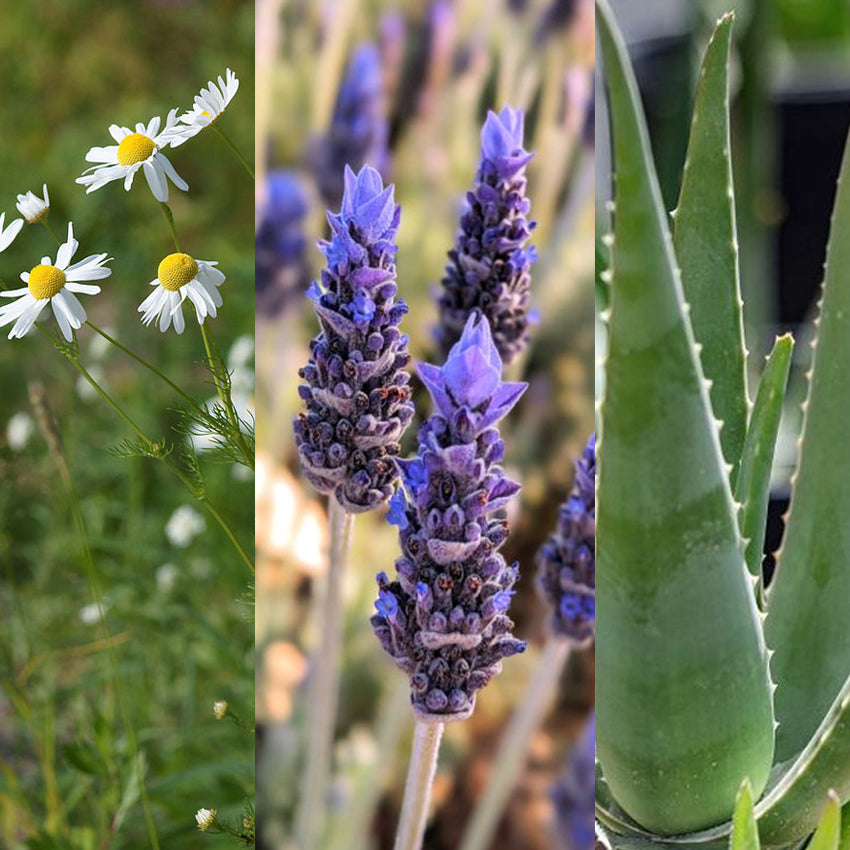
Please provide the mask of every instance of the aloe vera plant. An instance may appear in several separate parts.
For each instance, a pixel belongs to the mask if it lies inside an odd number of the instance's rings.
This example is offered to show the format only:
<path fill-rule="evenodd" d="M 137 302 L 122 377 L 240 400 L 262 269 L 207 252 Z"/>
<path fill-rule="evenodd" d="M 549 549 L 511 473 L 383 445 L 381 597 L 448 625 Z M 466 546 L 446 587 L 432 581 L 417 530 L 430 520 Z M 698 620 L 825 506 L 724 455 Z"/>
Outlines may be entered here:
<path fill-rule="evenodd" d="M 792 501 L 774 581 L 764 590 L 760 575 L 770 473 L 793 347 L 790 336 L 778 337 L 759 378 L 753 403 L 747 383 L 729 135 L 728 70 L 733 17 L 720 19 L 702 65 L 679 203 L 671 216 L 663 209 L 634 78 L 606 0 L 597 0 L 597 19 L 607 81 L 615 178 L 607 311 L 608 339 L 598 452 L 597 565 L 597 827 L 603 842 L 615 847 L 694 845 L 741 848 L 797 846 L 814 834 L 811 846 L 839 847 L 842 804 L 850 821 L 850 458 L 850 239 L 850 148 L 845 155 L 836 200 Z"/>

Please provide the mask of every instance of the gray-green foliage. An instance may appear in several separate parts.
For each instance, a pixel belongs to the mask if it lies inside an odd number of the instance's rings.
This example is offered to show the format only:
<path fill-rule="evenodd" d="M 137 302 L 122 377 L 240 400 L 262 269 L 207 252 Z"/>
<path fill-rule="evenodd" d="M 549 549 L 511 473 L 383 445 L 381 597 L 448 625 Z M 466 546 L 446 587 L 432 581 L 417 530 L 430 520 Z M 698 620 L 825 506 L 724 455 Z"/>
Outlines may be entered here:
<path fill-rule="evenodd" d="M 675 843 L 734 848 L 790 847 L 814 834 L 812 847 L 839 847 L 842 806 L 850 800 L 850 457 L 846 420 L 850 411 L 850 241 L 850 185 L 839 183 L 797 472 L 776 578 L 765 594 L 760 576 L 770 474 L 793 346 L 791 337 L 779 337 L 761 375 L 753 405 L 747 387 L 729 134 L 728 68 L 733 17 L 721 18 L 703 61 L 678 209 L 669 218 L 663 208 L 633 75 L 606 0 L 597 0 L 599 35 L 606 68 L 615 177 L 613 229 L 607 309 L 608 341 L 598 449 L 597 814 L 602 835 L 609 844 L 626 847 Z M 841 172 L 850 175 L 850 148 Z"/>

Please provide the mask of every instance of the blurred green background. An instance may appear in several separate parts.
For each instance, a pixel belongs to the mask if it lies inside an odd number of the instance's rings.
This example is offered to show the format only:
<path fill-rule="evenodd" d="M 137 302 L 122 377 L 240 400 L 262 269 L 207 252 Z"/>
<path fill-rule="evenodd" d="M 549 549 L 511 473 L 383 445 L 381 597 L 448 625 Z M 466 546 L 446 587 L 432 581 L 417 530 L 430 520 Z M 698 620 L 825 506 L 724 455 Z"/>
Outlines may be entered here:
<path fill-rule="evenodd" d="M 206 530 L 179 547 L 164 531 L 175 509 L 194 500 L 167 468 L 151 459 L 113 457 L 108 448 L 133 435 L 105 404 L 79 385 L 78 374 L 41 333 L 7 341 L 8 327 L 0 338 L 0 711 L 0 846 L 12 848 L 140 848 L 149 844 L 106 650 L 93 612 L 80 541 L 56 463 L 37 427 L 28 400 L 28 386 L 39 381 L 54 413 L 89 535 L 133 725 L 146 763 L 146 783 L 161 847 L 228 846 L 226 836 L 199 836 L 193 816 L 199 807 L 217 808 L 222 817 L 241 822 L 243 801 L 253 795 L 253 735 L 212 716 L 213 701 L 222 697 L 249 722 L 253 714 L 253 592 L 250 575 L 214 522 L 205 514 Z M 0 211 L 16 219 L 15 195 L 49 184 L 52 226 L 63 238 L 70 218 L 80 245 L 77 258 L 105 251 L 115 259 L 100 296 L 82 296 L 90 319 L 156 366 L 199 402 L 214 397 L 194 314 L 182 337 L 142 326 L 137 311 L 162 258 L 174 250 L 166 221 L 140 172 L 130 193 L 114 182 L 88 196 L 74 181 L 88 165 L 83 158 L 91 146 L 112 144 L 108 124 L 133 125 L 174 108 L 188 109 L 200 89 L 230 66 L 240 79 L 240 88 L 220 124 L 250 160 L 254 133 L 254 6 L 233 0 L 119 4 L 92 0 L 4 4 L 0 29 Z M 221 289 L 224 304 L 212 326 L 224 356 L 240 336 L 241 395 L 252 395 L 250 345 L 253 335 L 253 184 L 238 161 L 210 130 L 167 155 L 190 188 L 187 194 L 171 189 L 170 200 L 184 251 L 218 263 L 228 278 Z M 84 328 L 78 334 L 83 362 L 149 436 L 176 440 L 177 399 L 158 379 Z M 210 497 L 247 547 L 253 535 L 252 479 L 247 471 L 203 462 Z M 26 225 L 14 244 L 0 256 L 0 276 L 9 288 L 57 244 L 43 227 Z M 53 317 L 46 309 L 41 322 L 52 331 Z"/>

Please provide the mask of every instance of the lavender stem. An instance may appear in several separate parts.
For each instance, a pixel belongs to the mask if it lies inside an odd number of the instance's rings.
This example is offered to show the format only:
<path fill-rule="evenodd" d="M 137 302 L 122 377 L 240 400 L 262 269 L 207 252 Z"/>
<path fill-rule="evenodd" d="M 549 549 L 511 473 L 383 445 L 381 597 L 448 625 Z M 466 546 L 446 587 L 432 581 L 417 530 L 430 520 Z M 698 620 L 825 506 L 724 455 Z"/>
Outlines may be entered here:
<path fill-rule="evenodd" d="M 314 657 L 308 703 L 310 712 L 307 753 L 297 827 L 298 845 L 303 850 L 313 850 L 317 847 L 330 771 L 332 741 L 338 698 L 340 655 L 342 639 L 343 610 L 342 599 L 343 584 L 350 545 L 354 516 L 343 509 L 332 496 L 329 500 L 329 522 L 331 538 L 330 557 L 324 597 L 320 604 L 321 613 L 318 620 L 322 625 L 319 650 Z"/>
<path fill-rule="evenodd" d="M 426 722 L 416 719 L 414 737 L 404 797 L 395 843 L 394 850 L 420 850 L 422 845 L 440 744 L 445 724 Z"/>
<path fill-rule="evenodd" d="M 466 831 L 460 850 L 484 850 L 490 846 L 508 797 L 515 786 L 520 772 L 528 756 L 530 739 L 540 724 L 553 699 L 561 673 L 569 656 L 571 643 L 563 638 L 550 636 L 545 643 L 536 671 L 506 729 L 499 749 L 491 769 L 489 780 L 483 795 L 475 808 L 472 820 Z"/>

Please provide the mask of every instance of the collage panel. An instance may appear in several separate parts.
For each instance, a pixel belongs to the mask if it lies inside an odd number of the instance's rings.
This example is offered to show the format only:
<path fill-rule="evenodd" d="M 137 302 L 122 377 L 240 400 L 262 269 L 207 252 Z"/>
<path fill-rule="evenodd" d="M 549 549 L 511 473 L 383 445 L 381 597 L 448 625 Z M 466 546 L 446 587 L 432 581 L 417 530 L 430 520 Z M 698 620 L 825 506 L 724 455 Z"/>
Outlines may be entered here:
<path fill-rule="evenodd" d="M 581 850 L 592 845 L 595 472 L 593 389 L 594 341 L 591 248 L 594 215 L 593 10 L 589 2 L 284 2 L 268 0 L 257 5 L 257 591 L 257 844 L 265 848 Z"/>
<path fill-rule="evenodd" d="M 599 573 L 596 818 L 597 841 L 604 847 L 847 847 L 850 828 L 850 451 L 846 436 L 850 401 L 850 257 L 848 253 L 850 148 L 850 6 L 837 2 L 691 3 L 595 0 L 598 46 L 597 272 Z"/>
<path fill-rule="evenodd" d="M 254 753 L 253 724 L 253 264 L 254 6 L 232 1 L 118 3 L 78 0 L 1 5 L 0 14 L 0 333 L 0 802 L 0 847 L 12 850 L 97 850 L 101 848 L 188 848 L 253 844 Z"/>

